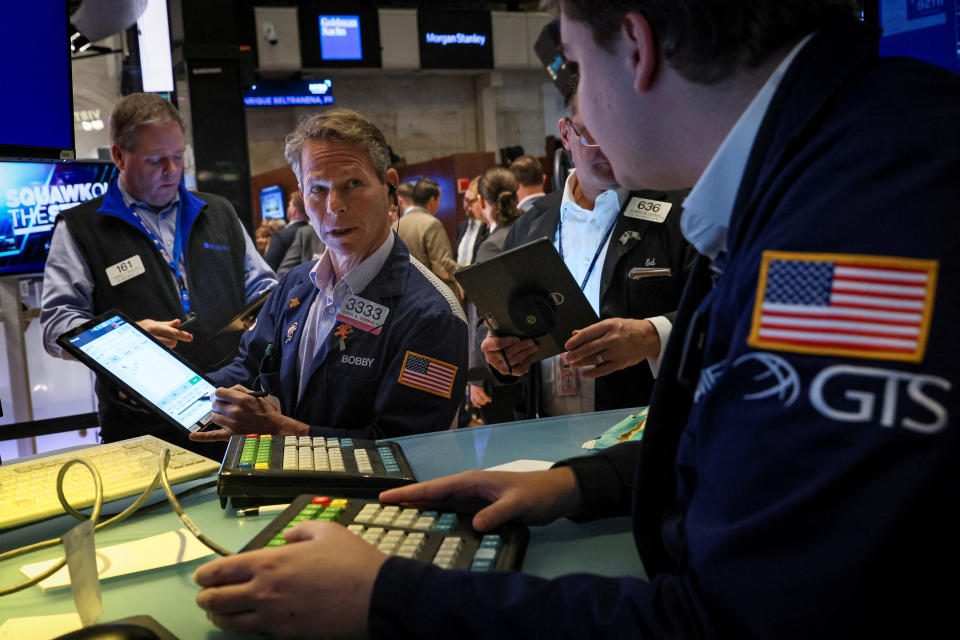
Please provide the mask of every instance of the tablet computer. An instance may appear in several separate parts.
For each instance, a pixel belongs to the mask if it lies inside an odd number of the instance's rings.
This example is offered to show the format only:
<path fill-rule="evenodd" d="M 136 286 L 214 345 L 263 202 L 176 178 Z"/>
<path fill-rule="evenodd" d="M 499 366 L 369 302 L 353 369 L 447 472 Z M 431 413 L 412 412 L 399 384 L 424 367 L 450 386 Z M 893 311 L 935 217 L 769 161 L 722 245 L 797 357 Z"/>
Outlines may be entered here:
<path fill-rule="evenodd" d="M 224 325 L 211 334 L 210 338 L 215 338 L 225 334 L 234 334 L 241 333 L 249 328 L 253 324 L 266 301 L 275 288 L 275 285 L 260 293 Z M 180 325 L 180 329 L 191 333 L 191 328 L 198 316 L 194 315 L 190 315 L 188 319 Z"/>
<path fill-rule="evenodd" d="M 477 310 L 477 318 L 485 321 L 495 335 L 533 338 L 538 346 L 536 361 L 564 352 L 564 345 L 574 331 L 598 322 L 599 318 L 566 266 L 549 238 L 543 237 L 500 254 L 486 261 L 469 266 L 456 272 L 455 277 Z"/>
<path fill-rule="evenodd" d="M 198 373 L 180 356 L 162 344 L 119 311 L 113 310 L 96 317 L 59 336 L 56 343 L 99 375 L 107 379 L 123 392 L 167 422 L 191 432 L 202 430 L 212 425 L 212 393 L 216 386 Z"/>

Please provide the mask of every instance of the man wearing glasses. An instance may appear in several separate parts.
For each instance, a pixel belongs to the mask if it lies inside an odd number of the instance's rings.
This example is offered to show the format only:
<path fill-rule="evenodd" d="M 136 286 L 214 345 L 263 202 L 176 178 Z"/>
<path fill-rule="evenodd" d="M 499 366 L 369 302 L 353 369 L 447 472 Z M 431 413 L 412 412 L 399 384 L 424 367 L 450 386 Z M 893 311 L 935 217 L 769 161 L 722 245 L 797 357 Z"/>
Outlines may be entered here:
<path fill-rule="evenodd" d="M 609 162 L 588 132 L 578 111 L 575 82 L 564 95 L 569 115 L 558 122 L 562 143 L 572 156 L 576 169 L 569 174 L 563 191 L 557 190 L 537 201 L 512 227 L 503 249 L 509 249 L 543 236 L 552 238 L 565 263 L 601 320 L 572 336 L 565 345 L 568 353 L 534 364 L 531 359 L 537 348 L 532 340 L 487 335 L 480 344 L 485 358 L 501 382 L 515 381 L 517 375 L 524 375 L 524 401 L 517 412 L 519 418 L 562 415 L 646 405 L 678 303 L 694 253 L 680 232 L 681 203 L 687 191 L 660 192 L 623 190 L 615 179 Z"/>
<path fill-rule="evenodd" d="M 463 206 L 466 219 L 458 226 L 457 237 L 457 250 L 456 261 L 462 265 L 469 265 L 474 262 L 480 245 L 487 236 L 488 231 L 481 214 L 482 208 L 478 194 L 479 175 L 471 181 L 463 196 Z"/>

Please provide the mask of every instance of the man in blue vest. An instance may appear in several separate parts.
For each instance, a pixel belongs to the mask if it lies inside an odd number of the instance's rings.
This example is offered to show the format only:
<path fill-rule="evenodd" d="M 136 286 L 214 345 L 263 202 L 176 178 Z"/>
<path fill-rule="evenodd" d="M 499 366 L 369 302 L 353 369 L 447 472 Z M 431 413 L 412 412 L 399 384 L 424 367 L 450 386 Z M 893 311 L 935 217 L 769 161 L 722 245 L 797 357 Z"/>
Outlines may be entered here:
<path fill-rule="evenodd" d="M 217 388 L 213 409 L 219 430 L 190 434 L 194 441 L 213 441 L 237 433 L 332 436 L 374 439 L 451 428 L 465 388 L 467 329 L 462 310 L 450 289 L 411 255 L 401 239 L 391 230 L 389 210 L 396 202 L 397 172 L 391 168 L 386 140 L 374 124 L 356 112 L 336 108 L 305 119 L 287 139 L 286 157 L 297 178 L 311 225 L 327 248 L 321 257 L 288 271 L 241 342 L 240 353 L 233 363 L 210 375 L 213 381 L 228 388 Z M 266 393 L 267 398 L 248 394 L 249 388 Z"/>
<path fill-rule="evenodd" d="M 212 194 L 187 192 L 183 184 L 184 132 L 182 119 L 174 106 L 154 93 L 128 95 L 116 105 L 110 117 L 111 153 L 120 173 L 104 195 L 63 213 L 58 217 L 44 274 L 41 317 L 44 345 L 51 356 L 65 357 L 55 338 L 98 314 L 114 308 L 123 311 L 164 344 L 176 350 L 203 371 L 236 350 L 236 341 L 219 349 L 208 340 L 251 300 L 277 282 L 274 274 L 259 255 L 228 200 Z M 103 380 L 96 381 L 102 440 L 108 442 L 150 433 L 177 444 L 190 445 L 186 435 L 125 401 Z M 189 313 L 195 317 L 188 332 L 179 329 Z"/>
<path fill-rule="evenodd" d="M 511 519 L 537 524 L 565 516 L 592 518 L 630 513 L 647 578 L 571 574 L 548 580 L 516 572 L 473 574 L 381 554 L 336 524 L 304 521 L 285 535 L 293 544 L 218 560 L 198 569 L 199 602 L 224 629 L 331 637 L 502 638 L 750 638 L 956 637 L 955 593 L 942 579 L 960 572 L 959 464 L 960 296 L 960 78 L 945 70 L 907 59 L 878 59 L 877 32 L 854 19 L 857 3 L 845 0 L 559 0 L 564 54 L 580 68 L 580 104 L 584 121 L 624 185 L 674 188 L 693 183 L 681 220 L 686 237 L 701 251 L 682 298 L 654 391 L 644 438 L 528 475 L 474 471 L 380 494 L 383 502 L 463 508 L 479 498 L 489 503 L 472 521 L 481 530 Z M 310 608 L 302 618 L 290 603 Z"/>

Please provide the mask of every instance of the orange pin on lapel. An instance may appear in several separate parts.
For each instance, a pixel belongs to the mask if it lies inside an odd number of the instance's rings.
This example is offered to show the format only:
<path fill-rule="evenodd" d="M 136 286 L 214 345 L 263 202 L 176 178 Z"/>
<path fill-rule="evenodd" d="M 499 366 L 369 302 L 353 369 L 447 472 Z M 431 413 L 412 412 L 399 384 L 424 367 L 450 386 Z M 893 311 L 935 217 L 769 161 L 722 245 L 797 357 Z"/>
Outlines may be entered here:
<path fill-rule="evenodd" d="M 300 304 L 299 298 L 295 297 L 290 300 L 289 304 L 289 308 L 293 309 L 299 306 Z"/>
<path fill-rule="evenodd" d="M 339 339 L 339 347 L 341 352 L 345 350 L 346 347 L 345 340 L 350 334 L 352 331 L 352 327 L 346 324 L 340 324 L 337 328 L 335 332 L 335 336 Z"/>

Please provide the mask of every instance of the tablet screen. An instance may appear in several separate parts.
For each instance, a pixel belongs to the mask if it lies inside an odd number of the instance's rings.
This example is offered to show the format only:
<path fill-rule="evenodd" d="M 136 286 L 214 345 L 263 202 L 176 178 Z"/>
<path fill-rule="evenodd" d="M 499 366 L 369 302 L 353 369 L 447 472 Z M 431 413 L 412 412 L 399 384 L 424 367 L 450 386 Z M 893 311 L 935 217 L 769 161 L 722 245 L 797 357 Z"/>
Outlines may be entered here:
<path fill-rule="evenodd" d="M 200 375 L 193 371 L 170 352 L 150 339 L 137 328 L 118 316 L 114 316 L 70 338 L 69 342 L 82 351 L 186 429 L 190 428 L 212 411 L 212 401 L 210 397 L 215 387 Z"/>

